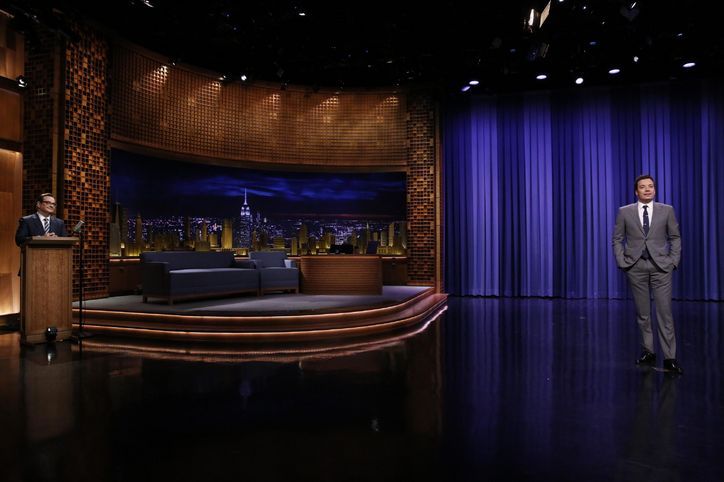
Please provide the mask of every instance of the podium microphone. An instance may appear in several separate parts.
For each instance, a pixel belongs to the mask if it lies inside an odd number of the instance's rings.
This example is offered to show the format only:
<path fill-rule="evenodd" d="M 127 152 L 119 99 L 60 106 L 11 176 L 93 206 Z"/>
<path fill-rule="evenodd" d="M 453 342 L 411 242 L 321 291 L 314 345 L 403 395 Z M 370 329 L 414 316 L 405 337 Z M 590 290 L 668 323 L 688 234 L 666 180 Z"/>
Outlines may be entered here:
<path fill-rule="evenodd" d="M 85 224 L 84 220 L 80 220 L 73 229 L 73 233 L 79 234 L 80 238 L 79 255 L 79 316 L 79 328 L 77 334 L 71 338 L 74 341 L 80 343 L 82 339 L 93 335 L 83 331 L 83 321 L 84 272 L 83 253 L 84 249 L 83 232 L 83 228 Z"/>

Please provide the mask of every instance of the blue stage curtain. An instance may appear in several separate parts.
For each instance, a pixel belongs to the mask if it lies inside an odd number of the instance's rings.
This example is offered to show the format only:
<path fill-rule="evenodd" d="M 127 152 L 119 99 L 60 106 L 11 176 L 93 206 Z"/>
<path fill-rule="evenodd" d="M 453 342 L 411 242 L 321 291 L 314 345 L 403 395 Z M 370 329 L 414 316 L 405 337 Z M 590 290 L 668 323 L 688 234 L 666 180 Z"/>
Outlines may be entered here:
<path fill-rule="evenodd" d="M 534 296 L 576 298 L 623 298 L 629 296 L 625 276 L 616 269 L 610 239 L 618 207 L 635 201 L 633 182 L 638 174 L 650 173 L 657 181 L 657 200 L 675 206 L 681 227 L 683 254 L 680 267 L 674 278 L 675 299 L 724 300 L 724 255 L 720 233 L 724 232 L 724 124 L 724 86 L 714 81 L 644 85 L 635 87 L 582 89 L 500 96 L 472 96 L 449 101 L 443 105 L 442 135 L 445 197 L 445 289 L 452 294 L 490 296 Z"/>

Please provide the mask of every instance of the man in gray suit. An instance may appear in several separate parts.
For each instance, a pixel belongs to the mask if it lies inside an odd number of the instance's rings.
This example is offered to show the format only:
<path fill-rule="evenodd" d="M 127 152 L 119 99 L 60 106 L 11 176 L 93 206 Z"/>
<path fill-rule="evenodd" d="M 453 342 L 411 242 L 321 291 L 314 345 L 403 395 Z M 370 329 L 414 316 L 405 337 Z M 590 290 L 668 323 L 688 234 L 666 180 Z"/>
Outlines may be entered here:
<path fill-rule="evenodd" d="M 653 339 L 651 316 L 651 291 L 653 294 L 658 324 L 659 344 L 664 356 L 663 370 L 678 374 L 684 373 L 676 359 L 676 340 L 671 306 L 672 290 L 672 273 L 679 263 L 681 250 L 680 233 L 674 209 L 670 205 L 654 202 L 656 192 L 654 179 L 649 175 L 643 175 L 636 178 L 634 186 L 638 202 L 619 208 L 613 235 L 613 249 L 618 267 L 626 272 L 632 291 L 636 308 L 637 320 L 642 336 L 643 353 L 635 363 L 639 365 L 653 365 L 656 361 Z"/>

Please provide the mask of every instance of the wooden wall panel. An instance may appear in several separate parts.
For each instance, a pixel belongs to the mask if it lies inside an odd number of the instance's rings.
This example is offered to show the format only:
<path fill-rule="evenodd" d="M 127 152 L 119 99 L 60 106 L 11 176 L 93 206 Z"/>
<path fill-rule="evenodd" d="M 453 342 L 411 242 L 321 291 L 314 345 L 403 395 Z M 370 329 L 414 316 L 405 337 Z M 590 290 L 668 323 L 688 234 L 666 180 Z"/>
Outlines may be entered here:
<path fill-rule="evenodd" d="M 407 160 L 405 113 L 405 96 L 391 90 L 382 91 L 328 92 L 291 87 L 282 90 L 280 86 L 246 85 L 239 83 L 223 83 L 212 75 L 168 65 L 162 61 L 125 46 L 115 46 L 113 52 L 113 98 L 112 139 L 175 153 L 207 158 L 302 166 L 344 167 L 356 169 L 373 166 L 379 170 L 403 170 Z"/>
<path fill-rule="evenodd" d="M 0 139 L 16 142 L 22 142 L 22 98 L 20 94 L 3 89 L 0 89 Z"/>
<path fill-rule="evenodd" d="M 25 57 L 24 50 L 24 39 L 22 34 L 9 28 L 9 24 L 10 18 L 2 13 L 0 13 L 0 76 L 15 79 L 24 73 L 24 61 Z"/>
<path fill-rule="evenodd" d="M 20 262 L 20 250 L 15 246 L 14 237 L 21 211 L 22 169 L 22 157 L 20 153 L 0 149 L 0 316 L 19 312 L 20 300 L 20 287 L 18 273 Z"/>

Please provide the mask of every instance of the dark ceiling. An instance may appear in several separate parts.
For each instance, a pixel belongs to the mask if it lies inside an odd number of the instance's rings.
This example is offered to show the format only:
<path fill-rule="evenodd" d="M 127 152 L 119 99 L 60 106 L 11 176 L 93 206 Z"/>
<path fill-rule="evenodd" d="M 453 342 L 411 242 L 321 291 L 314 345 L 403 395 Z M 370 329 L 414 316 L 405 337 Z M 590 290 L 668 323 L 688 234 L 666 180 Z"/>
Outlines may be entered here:
<path fill-rule="evenodd" d="M 21 29 L 32 29 L 38 22 L 62 31 L 71 15 L 100 26 L 108 32 L 151 49 L 172 60 L 212 70 L 237 82 L 243 73 L 253 80 L 338 88 L 425 85 L 458 92 L 472 78 L 481 81 L 472 91 L 505 91 L 572 86 L 575 78 L 583 75 L 586 85 L 666 80 L 674 78 L 718 76 L 724 71 L 723 35 L 714 15 L 697 2 L 668 0 L 623 1 L 619 0 L 552 0 L 549 18 L 537 30 L 524 26 L 531 8 L 542 11 L 547 2 L 538 0 L 452 2 L 432 4 L 370 1 L 360 2 L 306 2 L 207 0 L 31 0 L 5 2 Z M 682 69 L 683 62 L 696 61 L 694 68 Z M 607 73 L 614 66 L 622 70 L 617 76 Z M 535 80 L 539 73 L 546 73 L 547 80 Z"/>

